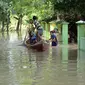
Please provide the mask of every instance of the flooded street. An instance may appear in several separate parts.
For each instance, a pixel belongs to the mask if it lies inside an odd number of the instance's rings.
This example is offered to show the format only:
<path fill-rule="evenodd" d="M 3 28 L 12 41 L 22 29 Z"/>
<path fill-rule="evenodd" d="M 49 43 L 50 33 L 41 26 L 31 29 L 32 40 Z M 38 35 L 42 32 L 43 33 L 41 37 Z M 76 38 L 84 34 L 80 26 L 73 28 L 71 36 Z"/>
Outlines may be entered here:
<path fill-rule="evenodd" d="M 26 47 L 22 45 L 24 36 L 24 33 L 19 33 L 15 32 L 11 33 L 0 33 L 0 85 L 85 85 L 85 52 L 77 50 L 77 45 L 73 44 L 66 46 L 60 44 L 59 43 L 57 47 L 53 47 L 49 46 L 49 47 L 50 48 L 43 52 L 36 52 L 36 51 L 31 49 L 27 49 Z"/>

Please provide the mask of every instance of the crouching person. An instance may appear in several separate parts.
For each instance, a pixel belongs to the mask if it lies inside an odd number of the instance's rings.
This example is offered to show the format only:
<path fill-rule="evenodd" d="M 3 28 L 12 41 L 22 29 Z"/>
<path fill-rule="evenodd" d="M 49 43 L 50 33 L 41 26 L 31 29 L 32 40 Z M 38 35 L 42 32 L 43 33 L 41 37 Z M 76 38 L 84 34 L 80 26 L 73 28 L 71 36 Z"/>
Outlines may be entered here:
<path fill-rule="evenodd" d="M 37 42 L 37 38 L 35 33 L 33 33 L 31 39 L 31 44 L 35 44 Z"/>

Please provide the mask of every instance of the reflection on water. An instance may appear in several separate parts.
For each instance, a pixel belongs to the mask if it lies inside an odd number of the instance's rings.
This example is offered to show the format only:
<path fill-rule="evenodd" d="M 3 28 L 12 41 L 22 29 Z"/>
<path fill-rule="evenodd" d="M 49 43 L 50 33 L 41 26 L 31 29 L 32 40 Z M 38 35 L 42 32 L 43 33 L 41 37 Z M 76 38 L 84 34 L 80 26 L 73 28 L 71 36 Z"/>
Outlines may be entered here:
<path fill-rule="evenodd" d="M 37 51 L 30 49 L 25 48 L 27 47 L 21 46 L 19 45 L 22 44 L 25 34 L 21 32 L 11 32 L 9 33 L 0 33 L 0 85 L 85 85 L 85 52 L 83 51 L 78 51 L 76 45 L 72 45 L 64 46 L 60 44 L 56 47 L 51 47 L 50 45 L 49 49 L 43 52 L 35 52 Z"/>

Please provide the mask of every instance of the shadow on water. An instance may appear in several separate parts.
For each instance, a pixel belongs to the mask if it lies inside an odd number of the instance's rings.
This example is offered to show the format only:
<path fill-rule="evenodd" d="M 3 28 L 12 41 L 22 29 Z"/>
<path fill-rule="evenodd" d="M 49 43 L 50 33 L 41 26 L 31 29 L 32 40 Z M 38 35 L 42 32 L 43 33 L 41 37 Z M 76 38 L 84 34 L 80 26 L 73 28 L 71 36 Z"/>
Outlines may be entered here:
<path fill-rule="evenodd" d="M 0 39 L 9 39 L 10 35 L 9 36 L 9 32 L 2 32 L 1 31 L 0 36 L 1 34 Z"/>
<path fill-rule="evenodd" d="M 64 48 L 63 46 L 62 51 L 62 60 L 67 60 L 65 61 L 72 60 L 77 60 L 77 49 L 74 49 L 66 47 Z"/>
<path fill-rule="evenodd" d="M 73 60 L 77 61 L 77 50 L 76 49 L 74 50 L 70 50 L 68 54 L 69 54 L 68 59 L 69 60 Z"/>
<path fill-rule="evenodd" d="M 20 31 L 18 31 L 16 32 L 19 40 L 23 39 L 22 38 L 22 32 Z"/>
<path fill-rule="evenodd" d="M 21 40 L 22 40 L 23 37 L 21 36 L 23 36 L 21 31 L 15 31 L 13 32 L 0 32 L 0 38 L 5 39 L 10 39 L 11 37 L 14 38 L 16 37 L 16 39 Z"/>

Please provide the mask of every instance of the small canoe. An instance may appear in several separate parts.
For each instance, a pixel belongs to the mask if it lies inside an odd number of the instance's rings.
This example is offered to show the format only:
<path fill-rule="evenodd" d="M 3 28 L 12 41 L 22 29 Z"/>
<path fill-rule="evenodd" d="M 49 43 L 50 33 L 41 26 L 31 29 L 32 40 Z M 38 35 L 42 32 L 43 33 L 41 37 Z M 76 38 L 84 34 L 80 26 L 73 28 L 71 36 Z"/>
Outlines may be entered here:
<path fill-rule="evenodd" d="M 30 44 L 28 39 L 27 41 L 26 39 L 25 44 L 26 46 L 32 48 L 32 49 L 36 49 L 38 51 L 44 51 L 49 47 L 49 43 L 44 40 L 40 40 L 40 41 L 34 44 Z"/>

